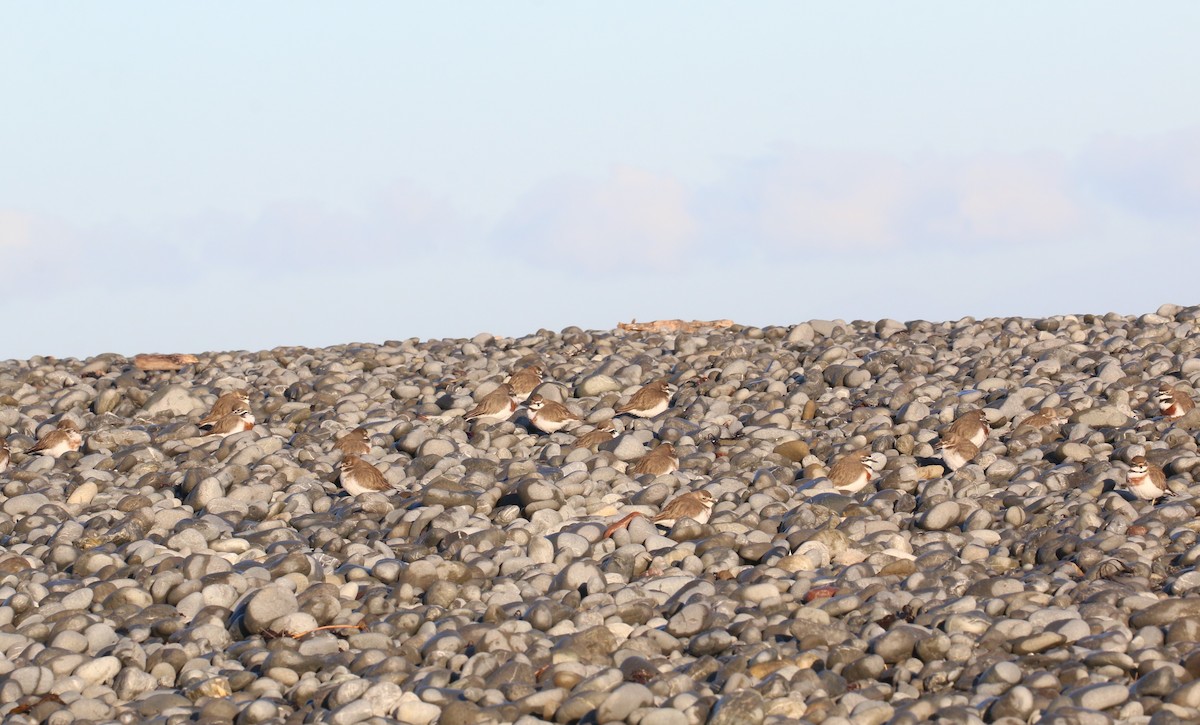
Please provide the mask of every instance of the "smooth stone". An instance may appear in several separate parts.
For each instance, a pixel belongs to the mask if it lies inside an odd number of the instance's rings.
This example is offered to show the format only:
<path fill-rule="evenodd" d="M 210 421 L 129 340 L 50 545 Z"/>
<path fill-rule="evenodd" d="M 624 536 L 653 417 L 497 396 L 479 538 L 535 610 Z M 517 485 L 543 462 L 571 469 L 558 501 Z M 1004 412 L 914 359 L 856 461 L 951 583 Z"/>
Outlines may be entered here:
<path fill-rule="evenodd" d="M 1029 654 L 1040 653 L 1059 646 L 1066 642 L 1066 638 L 1059 634 L 1051 632 L 1042 632 L 1018 638 L 1012 642 L 1012 651 L 1017 654 Z"/>
<path fill-rule="evenodd" d="M 162 413 L 177 417 L 189 416 L 194 412 L 202 411 L 206 406 L 187 388 L 180 385 L 169 385 L 160 389 L 151 396 L 142 407 L 142 412 L 147 415 L 152 416 Z"/>
<path fill-rule="evenodd" d="M 73 674 L 81 678 L 90 685 L 97 685 L 111 681 L 121 670 L 121 662 L 114 656 L 105 656 L 84 662 L 77 667 Z"/>
<path fill-rule="evenodd" d="M 615 379 L 609 376 L 601 374 L 595 374 L 586 378 L 577 385 L 575 392 L 575 397 L 594 397 L 602 395 L 606 393 L 622 391 L 625 386 Z"/>
<path fill-rule="evenodd" d="M 644 456 L 647 450 L 645 445 L 640 438 L 630 433 L 619 435 L 616 439 L 601 444 L 600 450 L 609 451 L 619 460 L 628 462 L 636 460 Z"/>
<path fill-rule="evenodd" d="M 626 682 L 614 689 L 597 709 L 597 722 L 623 721 L 636 709 L 653 704 L 654 696 L 650 689 L 644 685 L 632 682 Z"/>
<path fill-rule="evenodd" d="M 27 493 L 14 496 L 4 501 L 0 506 L 0 511 L 12 517 L 26 516 L 32 514 L 44 505 L 49 504 L 51 499 L 41 493 Z"/>
<path fill-rule="evenodd" d="M 1129 697 L 1129 690 L 1127 686 L 1115 683 L 1099 683 L 1083 687 L 1068 694 L 1075 703 L 1081 707 L 1093 710 L 1103 710 L 1123 704 Z"/>
<path fill-rule="evenodd" d="M 773 452 L 791 461 L 799 463 L 805 458 L 810 455 L 810 449 L 808 444 L 800 440 L 792 440 L 778 445 L 773 450 Z"/>
<path fill-rule="evenodd" d="M 1137 628 L 1152 626 L 1164 626 L 1186 617 L 1200 617 L 1200 598 L 1172 598 L 1159 601 L 1131 614 L 1129 620 L 1130 626 Z"/>
<path fill-rule="evenodd" d="M 715 704 L 708 722 L 709 725 L 760 725 L 765 717 L 765 704 L 762 695 L 752 689 L 745 689 L 722 696 Z"/>
<path fill-rule="evenodd" d="M 244 604 L 244 620 L 247 631 L 254 635 L 270 627 L 275 620 L 298 611 L 299 605 L 295 594 L 280 585 L 269 585 L 264 587 L 250 597 Z"/>
<path fill-rule="evenodd" d="M 1117 408 L 1112 406 L 1103 406 L 1082 411 L 1071 416 L 1071 421 L 1094 428 L 1119 428 L 1128 426 L 1132 421 Z"/>
<path fill-rule="evenodd" d="M 920 515 L 916 522 L 919 527 L 932 531 L 943 531 L 955 525 L 959 518 L 961 509 L 955 501 L 942 501 Z"/>

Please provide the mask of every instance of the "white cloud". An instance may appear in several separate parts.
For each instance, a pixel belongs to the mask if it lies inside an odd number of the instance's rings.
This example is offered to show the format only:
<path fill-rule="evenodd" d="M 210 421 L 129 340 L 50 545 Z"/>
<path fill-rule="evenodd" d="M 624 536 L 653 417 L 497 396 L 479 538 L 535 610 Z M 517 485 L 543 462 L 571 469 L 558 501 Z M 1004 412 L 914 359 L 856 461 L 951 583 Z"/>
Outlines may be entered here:
<path fill-rule="evenodd" d="M 698 225 L 688 207 L 688 193 L 683 184 L 677 180 L 630 166 L 617 166 L 602 180 L 561 180 L 544 183 L 524 196 L 513 211 L 502 221 L 495 236 L 505 252 L 511 251 L 528 256 L 531 263 L 574 268 L 582 271 L 615 269 L 639 262 L 658 268 L 672 266 L 694 240 Z"/>
<path fill-rule="evenodd" d="M 1111 137 L 1100 140 L 1085 151 L 1078 164 L 1080 185 L 1091 190 L 1107 204 L 1118 206 L 1129 213 L 1151 221 L 1167 219 L 1200 222 L 1200 126 L 1193 126 L 1166 134 L 1136 139 Z"/>
<path fill-rule="evenodd" d="M 32 240 L 33 217 L 31 215 L 13 210 L 0 209 L 0 248 L 15 249 L 29 246 Z"/>

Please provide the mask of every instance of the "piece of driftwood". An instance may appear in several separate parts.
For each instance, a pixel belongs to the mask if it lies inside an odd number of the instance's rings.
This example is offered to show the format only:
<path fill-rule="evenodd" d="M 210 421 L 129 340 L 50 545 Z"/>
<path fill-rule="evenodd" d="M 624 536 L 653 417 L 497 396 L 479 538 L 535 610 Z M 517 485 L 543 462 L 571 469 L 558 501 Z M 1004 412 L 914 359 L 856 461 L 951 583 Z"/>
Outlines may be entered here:
<path fill-rule="evenodd" d="M 187 354 L 139 354 L 134 357 L 134 364 L 139 370 L 148 371 L 178 370 L 186 365 L 198 363 L 198 359 L 195 355 Z"/>
<path fill-rule="evenodd" d="M 687 321 L 675 319 L 673 320 L 660 320 L 640 323 L 634 320 L 628 323 L 618 323 L 617 329 L 622 331 L 639 332 L 693 332 L 707 328 L 726 328 L 736 324 L 731 320 L 725 319 L 709 321 Z"/>

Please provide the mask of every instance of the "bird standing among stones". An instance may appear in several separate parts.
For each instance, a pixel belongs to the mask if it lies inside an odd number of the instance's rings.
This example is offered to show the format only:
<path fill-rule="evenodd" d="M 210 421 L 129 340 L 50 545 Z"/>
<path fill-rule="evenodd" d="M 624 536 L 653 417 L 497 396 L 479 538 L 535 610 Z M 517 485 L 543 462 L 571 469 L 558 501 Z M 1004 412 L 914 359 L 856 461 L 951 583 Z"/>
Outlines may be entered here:
<path fill-rule="evenodd" d="M 215 422 L 207 431 L 207 435 L 217 435 L 223 437 L 253 429 L 256 421 L 254 416 L 247 407 L 238 407 Z"/>
<path fill-rule="evenodd" d="M 596 425 L 593 430 L 579 436 L 574 443 L 574 447 L 579 448 L 594 449 L 601 444 L 617 437 L 618 433 L 612 419 L 604 419 Z"/>
<path fill-rule="evenodd" d="M 679 466 L 679 460 L 673 445 L 668 442 L 662 442 L 639 459 L 628 469 L 631 475 L 643 475 L 647 474 L 657 476 L 669 474 L 678 470 Z"/>
<path fill-rule="evenodd" d="M 535 389 L 543 382 L 544 368 L 538 364 L 533 364 L 519 370 L 512 374 L 506 383 L 511 386 L 513 395 L 519 403 L 527 401 Z"/>
<path fill-rule="evenodd" d="M 652 418 L 666 411 L 669 406 L 671 398 L 677 388 L 663 377 L 644 386 L 634 393 L 626 403 L 617 407 L 616 414 L 626 414 L 644 418 Z"/>
<path fill-rule="evenodd" d="M 480 422 L 500 422 L 508 419 L 517 408 L 519 403 L 510 384 L 504 383 L 478 401 L 476 406 L 464 415 L 465 420 L 474 420 Z"/>
<path fill-rule="evenodd" d="M 981 447 L 987 439 L 990 430 L 985 416 L 982 410 L 976 409 L 963 414 L 956 419 L 946 430 L 943 439 L 949 436 L 954 436 L 965 438 L 977 447 Z"/>
<path fill-rule="evenodd" d="M 848 454 L 840 458 L 830 467 L 827 477 L 836 489 L 844 493 L 855 493 L 865 488 L 875 475 L 875 461 L 870 451 L 860 450 Z"/>
<path fill-rule="evenodd" d="M 956 471 L 966 465 L 978 455 L 980 449 L 973 441 L 961 435 L 951 433 L 947 433 L 942 439 L 938 446 L 942 454 L 942 458 L 947 468 L 951 471 Z"/>
<path fill-rule="evenodd" d="M 655 516 L 651 517 L 652 523 L 669 529 L 679 520 L 683 518 L 689 518 L 701 524 L 705 524 L 709 521 L 715 500 L 710 492 L 703 490 L 699 490 L 685 493 L 669 501 Z M 609 526 L 603 534 L 603 538 L 609 538 L 617 531 L 626 527 L 633 518 L 645 515 L 640 512 L 633 512 L 623 517 Z"/>
<path fill-rule="evenodd" d="M 343 457 L 340 466 L 340 479 L 343 489 L 352 496 L 356 496 L 369 492 L 386 492 L 394 488 L 376 467 L 355 455 L 349 454 Z"/>
<path fill-rule="evenodd" d="M 1154 500 L 1163 496 L 1171 496 L 1176 495 L 1167 486 L 1165 473 L 1161 467 L 1148 463 L 1143 456 L 1136 456 L 1131 460 L 1126 482 L 1129 489 L 1137 498 L 1144 500 Z"/>
<path fill-rule="evenodd" d="M 689 518 L 701 524 L 707 523 L 710 519 L 715 500 L 711 493 L 705 490 L 699 490 L 685 493 L 668 502 L 652 520 L 655 524 L 670 528 L 681 518 Z"/>
<path fill-rule="evenodd" d="M 339 450 L 345 455 L 355 455 L 359 456 L 369 454 L 371 449 L 369 433 L 363 428 L 359 427 L 352 430 L 338 438 L 333 445 L 335 449 Z"/>
<path fill-rule="evenodd" d="M 1026 418 L 1016 426 L 1014 433 L 1019 433 L 1029 429 L 1038 430 L 1048 427 L 1059 425 L 1067 421 L 1067 411 L 1059 408 L 1049 406 L 1042 408 L 1036 413 Z"/>
<path fill-rule="evenodd" d="M 1156 396 L 1160 412 L 1168 419 L 1174 420 L 1186 414 L 1195 407 L 1195 403 L 1189 394 L 1179 386 L 1172 386 L 1164 381 L 1160 386 Z"/>
<path fill-rule="evenodd" d="M 82 444 L 83 439 L 78 427 L 72 420 L 64 418 L 60 420 L 55 429 L 41 438 L 30 448 L 24 453 L 29 454 L 37 454 L 58 457 L 69 451 L 79 450 Z"/>
<path fill-rule="evenodd" d="M 236 390 L 222 394 L 214 404 L 212 408 L 197 424 L 201 429 L 212 428 L 222 419 L 240 408 L 250 410 L 249 397 L 249 392 L 245 390 Z"/>
<path fill-rule="evenodd" d="M 545 399 L 541 394 L 533 394 L 526 400 L 526 405 L 530 412 L 529 419 L 532 426 L 545 433 L 553 433 L 562 429 L 570 424 L 582 419 L 564 405 L 555 401 Z"/>

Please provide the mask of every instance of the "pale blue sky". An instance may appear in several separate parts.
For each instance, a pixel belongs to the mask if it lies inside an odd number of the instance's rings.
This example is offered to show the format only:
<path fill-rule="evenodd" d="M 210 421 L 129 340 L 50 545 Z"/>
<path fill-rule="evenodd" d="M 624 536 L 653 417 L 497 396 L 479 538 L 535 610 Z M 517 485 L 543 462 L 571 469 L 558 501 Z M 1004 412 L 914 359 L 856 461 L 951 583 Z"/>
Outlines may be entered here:
<path fill-rule="evenodd" d="M 452 3 L 19 3 L 0 0 L 0 300 L 12 331 L 0 343 L 0 357 L 229 349 L 531 332 L 543 327 L 610 328 L 629 318 L 729 318 L 748 324 L 786 324 L 815 317 L 928 319 L 1079 312 L 1150 312 L 1163 302 L 1196 303 L 1189 273 L 1177 284 L 1160 284 L 1161 269 L 1200 266 L 1200 43 L 1200 4 L 1174 1 L 1145 8 L 1102 2 L 1003 5 L 991 3 Z"/>

